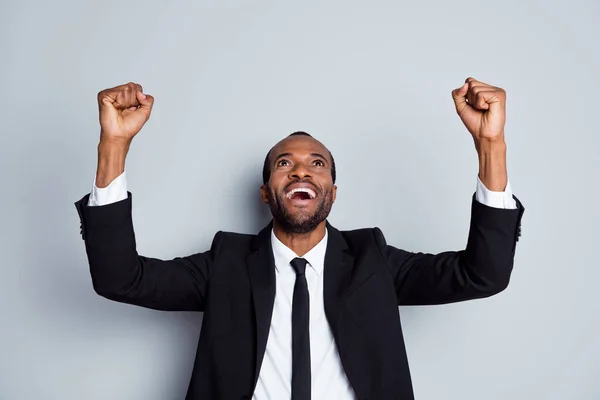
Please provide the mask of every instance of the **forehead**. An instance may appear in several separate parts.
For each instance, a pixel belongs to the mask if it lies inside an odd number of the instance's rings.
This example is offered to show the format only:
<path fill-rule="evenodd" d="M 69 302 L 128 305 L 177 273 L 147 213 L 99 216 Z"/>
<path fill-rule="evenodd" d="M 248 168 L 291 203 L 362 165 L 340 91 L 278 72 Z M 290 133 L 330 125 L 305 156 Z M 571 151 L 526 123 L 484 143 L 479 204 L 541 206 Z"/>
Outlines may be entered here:
<path fill-rule="evenodd" d="M 293 156 L 307 156 L 313 153 L 317 153 L 322 155 L 330 161 L 329 150 L 319 141 L 311 137 L 307 136 L 298 135 L 285 138 L 274 146 L 271 152 L 271 159 L 283 153 L 289 153 Z"/>

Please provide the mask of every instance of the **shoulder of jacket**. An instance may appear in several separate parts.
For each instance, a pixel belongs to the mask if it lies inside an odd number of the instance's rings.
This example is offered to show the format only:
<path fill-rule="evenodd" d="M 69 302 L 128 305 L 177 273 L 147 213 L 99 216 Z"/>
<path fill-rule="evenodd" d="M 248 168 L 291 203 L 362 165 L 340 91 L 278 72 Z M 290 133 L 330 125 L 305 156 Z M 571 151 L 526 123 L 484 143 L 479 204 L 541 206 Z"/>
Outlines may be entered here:
<path fill-rule="evenodd" d="M 348 244 L 351 248 L 358 249 L 371 245 L 375 242 L 378 246 L 385 245 L 385 241 L 382 231 L 377 227 L 373 227 L 371 228 L 365 228 L 350 230 L 340 231 L 346 240 Z"/>
<path fill-rule="evenodd" d="M 379 237 L 384 237 L 380 229 L 376 227 L 371 228 L 365 228 L 355 229 L 344 231 L 340 231 L 342 235 L 350 247 L 360 247 L 367 246 L 373 243 L 374 240 L 379 240 Z"/>
<path fill-rule="evenodd" d="M 251 243 L 255 239 L 257 235 L 253 234 L 247 234 L 234 232 L 222 231 L 218 231 L 215 235 L 215 240 L 223 241 L 233 245 L 233 243 L 238 244 Z"/>

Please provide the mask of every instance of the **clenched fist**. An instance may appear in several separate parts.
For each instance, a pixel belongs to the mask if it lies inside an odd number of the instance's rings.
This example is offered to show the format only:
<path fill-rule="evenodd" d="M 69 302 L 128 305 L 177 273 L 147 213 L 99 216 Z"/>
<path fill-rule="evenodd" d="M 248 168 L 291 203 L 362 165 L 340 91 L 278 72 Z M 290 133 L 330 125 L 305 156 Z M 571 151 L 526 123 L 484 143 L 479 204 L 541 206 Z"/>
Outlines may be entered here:
<path fill-rule="evenodd" d="M 452 96 L 455 102 L 456 110 L 464 124 L 473 137 L 474 141 L 478 142 L 482 139 L 488 139 L 493 141 L 497 139 L 503 139 L 506 116 L 505 110 L 506 96 L 506 92 L 501 88 L 492 86 L 472 78 L 467 78 L 464 84 L 459 88 L 452 91 Z"/>
<path fill-rule="evenodd" d="M 131 82 L 117 87 L 104 90 L 98 93 L 99 117 L 101 128 L 101 141 L 104 142 L 129 144 L 135 135 L 139 132 L 150 116 L 154 101 L 153 97 L 144 93 L 141 85 Z"/>

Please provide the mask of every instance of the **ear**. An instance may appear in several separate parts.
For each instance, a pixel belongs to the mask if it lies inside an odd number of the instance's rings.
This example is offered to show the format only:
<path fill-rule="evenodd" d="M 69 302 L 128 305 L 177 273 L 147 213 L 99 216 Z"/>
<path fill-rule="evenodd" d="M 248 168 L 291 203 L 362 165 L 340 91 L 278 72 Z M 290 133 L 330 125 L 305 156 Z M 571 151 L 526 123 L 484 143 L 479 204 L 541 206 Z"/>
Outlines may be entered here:
<path fill-rule="evenodd" d="M 260 192 L 261 200 L 264 202 L 262 203 L 268 204 L 269 194 L 269 190 L 268 185 L 264 184 L 260 186 Z"/>
<path fill-rule="evenodd" d="M 335 202 L 336 198 L 337 191 L 337 187 L 335 184 L 332 189 L 332 202 Z"/>

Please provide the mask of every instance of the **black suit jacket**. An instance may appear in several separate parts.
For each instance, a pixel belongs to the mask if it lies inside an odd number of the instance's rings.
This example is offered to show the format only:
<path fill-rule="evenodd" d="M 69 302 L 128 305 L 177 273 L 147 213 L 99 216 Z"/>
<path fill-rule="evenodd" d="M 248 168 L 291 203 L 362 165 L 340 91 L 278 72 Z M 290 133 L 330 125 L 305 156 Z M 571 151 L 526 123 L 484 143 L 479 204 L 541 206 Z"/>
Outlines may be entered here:
<path fill-rule="evenodd" d="M 81 233 L 85 243 L 94 288 L 97 293 L 112 300 L 160 310 L 203 311 L 204 317 L 187 399 L 243 399 L 252 397 L 265 351 L 275 296 L 275 273 L 269 225 L 257 235 L 217 232 L 209 251 L 166 261 L 142 256 L 137 253 L 132 218 L 132 196 L 128 191 L 128 199 L 104 206 L 87 207 L 89 194 L 75 203 L 81 220 Z M 433 305 L 487 297 L 505 289 L 509 281 L 524 208 L 516 198 L 518 209 L 512 210 L 491 208 L 476 201 L 473 196 L 470 228 L 466 249 L 435 254 L 413 253 L 387 245 L 379 228 L 340 231 L 328 224 L 329 235 L 324 266 L 324 301 L 326 315 L 334 336 L 345 373 L 359 399 L 414 399 L 397 305 Z"/>

